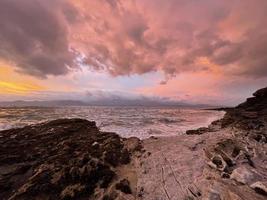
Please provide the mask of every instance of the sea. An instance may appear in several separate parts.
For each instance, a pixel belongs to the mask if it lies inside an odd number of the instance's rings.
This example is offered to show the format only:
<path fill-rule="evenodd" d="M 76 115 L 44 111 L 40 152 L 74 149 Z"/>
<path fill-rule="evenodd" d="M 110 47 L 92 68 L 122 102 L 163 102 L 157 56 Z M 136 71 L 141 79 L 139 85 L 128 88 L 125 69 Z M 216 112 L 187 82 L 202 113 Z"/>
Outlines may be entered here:
<path fill-rule="evenodd" d="M 115 132 L 123 137 L 131 137 L 133 136 L 142 139 L 148 138 L 152 136 L 160 137 L 165 136 L 171 136 L 183 134 L 190 129 L 195 129 L 201 127 L 207 127 L 210 123 L 223 117 L 225 113 L 222 111 L 218 111 L 199 109 L 186 108 L 168 107 L 145 107 L 137 106 L 139 107 L 130 106 L 132 107 L 122 106 L 124 107 L 112 106 L 81 106 L 77 107 L 18 107 L 0 108 L 0 130 L 21 127 L 28 125 L 39 123 L 61 118 L 81 118 L 96 122 L 101 131 Z"/>

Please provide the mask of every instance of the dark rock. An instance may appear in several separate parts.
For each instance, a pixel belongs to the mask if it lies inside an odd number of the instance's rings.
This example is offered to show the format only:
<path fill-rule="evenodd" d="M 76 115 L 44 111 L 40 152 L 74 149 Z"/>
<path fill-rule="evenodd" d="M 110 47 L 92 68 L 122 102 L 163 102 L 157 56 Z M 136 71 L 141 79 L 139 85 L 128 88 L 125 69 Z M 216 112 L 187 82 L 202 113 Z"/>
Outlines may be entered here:
<path fill-rule="evenodd" d="M 110 194 L 106 194 L 103 198 L 103 200 L 114 200 L 118 197 L 118 193 L 114 191 Z"/>
<path fill-rule="evenodd" d="M 254 93 L 253 92 L 253 96 L 258 97 L 267 97 L 267 87 L 265 88 L 260 89 Z"/>
<path fill-rule="evenodd" d="M 152 136 L 148 138 L 151 138 L 149 139 L 157 140 L 158 138 L 159 137 Z"/>
<path fill-rule="evenodd" d="M 188 135 L 200 135 L 205 133 L 211 131 L 210 129 L 205 127 L 201 127 L 201 128 L 194 130 L 187 130 L 186 133 Z"/>
<path fill-rule="evenodd" d="M 116 189 L 121 191 L 126 194 L 132 194 L 132 190 L 131 190 L 129 181 L 126 179 L 121 180 L 119 183 L 116 184 Z"/>
<path fill-rule="evenodd" d="M 61 193 L 60 195 L 61 199 L 67 200 L 72 199 L 78 198 L 80 196 L 85 192 L 86 188 L 84 185 L 78 184 L 74 184 L 76 185 L 71 185 L 66 187 Z"/>
<path fill-rule="evenodd" d="M 144 187 L 141 187 L 139 192 L 138 193 L 138 197 L 142 198 L 144 195 Z"/>
<path fill-rule="evenodd" d="M 128 139 L 122 139 L 116 133 L 100 132 L 95 123 L 80 119 L 60 119 L 58 120 L 17 129 L 6 130 L 0 132 L 0 144 L 6 144 L 0 147 L 0 166 L 3 172 L 0 173 L 0 199 L 80 199 L 78 198 L 90 199 L 96 188 L 109 188 L 117 175 L 115 171 L 117 166 L 128 164 L 131 159 L 131 155 L 126 144 Z M 127 182 L 123 181 L 121 185 L 124 191 L 129 192 L 127 189 Z M 132 153 L 140 147 L 131 149 Z"/>
<path fill-rule="evenodd" d="M 223 172 L 221 175 L 221 177 L 225 179 L 229 179 L 230 178 L 230 174 Z"/>
<path fill-rule="evenodd" d="M 223 168 L 223 163 L 221 157 L 217 156 L 215 156 L 212 158 L 212 162 L 219 168 Z"/>
<path fill-rule="evenodd" d="M 262 195 L 267 196 L 267 182 L 257 182 L 253 183 L 250 187 L 252 188 L 258 193 Z"/>

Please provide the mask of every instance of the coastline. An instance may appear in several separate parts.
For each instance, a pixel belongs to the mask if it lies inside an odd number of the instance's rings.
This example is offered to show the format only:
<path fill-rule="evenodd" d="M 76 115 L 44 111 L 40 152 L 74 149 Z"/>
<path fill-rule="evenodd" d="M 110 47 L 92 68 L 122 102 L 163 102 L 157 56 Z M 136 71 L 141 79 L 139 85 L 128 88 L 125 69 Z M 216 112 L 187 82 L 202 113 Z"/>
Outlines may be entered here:
<path fill-rule="evenodd" d="M 244 103 L 232 109 L 227 110 L 223 119 L 213 122 L 208 128 L 195 130 L 182 135 L 166 137 L 153 137 L 142 141 L 136 138 L 124 139 L 113 133 L 100 132 L 93 122 L 89 122 L 85 120 L 58 120 L 42 124 L 4 131 L 0 131 L 0 141 L 3 148 L 0 152 L 0 199 L 7 199 L 87 199 L 139 199 L 149 200 L 162 199 L 187 200 L 202 199 L 215 200 L 219 199 L 240 200 L 245 199 L 254 200 L 261 200 L 266 199 L 267 189 L 267 135 L 267 88 L 254 92 L 254 98 L 250 98 Z M 88 185 L 88 175 L 94 181 Z M 33 149 L 27 147 L 30 143 Z M 85 148 L 88 156 L 84 155 Z"/>
<path fill-rule="evenodd" d="M 143 199 L 206 199 L 212 200 L 222 199 L 237 200 L 248 199 L 246 200 L 266 199 L 267 191 L 267 135 L 266 131 L 267 119 L 267 88 L 254 92 L 254 97 L 232 109 L 228 109 L 223 119 L 214 122 L 207 128 L 203 128 L 188 131 L 186 135 L 182 135 L 166 138 L 153 138 L 143 141 L 144 149 L 149 152 L 149 156 L 144 156 L 141 160 L 141 166 L 139 169 L 138 177 Z"/>

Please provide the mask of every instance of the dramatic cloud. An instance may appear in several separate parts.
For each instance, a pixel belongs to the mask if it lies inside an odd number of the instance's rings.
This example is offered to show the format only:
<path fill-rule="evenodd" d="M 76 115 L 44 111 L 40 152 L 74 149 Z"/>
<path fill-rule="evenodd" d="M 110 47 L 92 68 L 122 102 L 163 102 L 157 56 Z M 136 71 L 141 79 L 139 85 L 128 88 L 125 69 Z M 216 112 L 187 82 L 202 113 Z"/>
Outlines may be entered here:
<path fill-rule="evenodd" d="M 62 0 L 19 0 L 0 0 L 0 59 L 10 63 L 18 68 L 19 71 L 36 76 L 44 77 L 50 74 L 55 75 L 66 74 L 70 68 L 74 67 L 74 56 L 70 49 L 70 45 L 68 39 L 68 27 L 75 19 L 75 11 L 72 5 L 71 5 Z"/>
<path fill-rule="evenodd" d="M 207 71 L 213 73 L 221 73 L 228 76 L 237 75 L 252 77 L 267 77 L 267 0 L 236 0 L 230 1 L 212 0 L 91 0 L 0 0 L 0 59 L 7 61 L 16 66 L 19 71 L 36 76 L 42 77 L 65 74 L 73 69 L 86 66 L 94 70 L 107 72 L 115 76 L 137 74 L 142 74 L 153 71 L 163 71 L 167 79 L 183 72 L 196 72 Z"/>
<path fill-rule="evenodd" d="M 263 0 L 226 1 L 214 0 L 172 0 L 162 1 L 158 0 L 114 1 L 81 1 L 76 1 L 76 8 L 82 13 L 83 19 L 80 24 L 76 24 L 74 41 L 76 42 L 76 47 L 84 56 L 84 63 L 97 70 L 106 70 L 114 75 L 142 74 L 151 71 L 162 70 L 166 75 L 171 77 L 182 72 L 203 71 L 219 71 L 227 75 L 244 75 L 252 77 L 267 77 L 267 25 L 266 16 L 267 2 Z"/>

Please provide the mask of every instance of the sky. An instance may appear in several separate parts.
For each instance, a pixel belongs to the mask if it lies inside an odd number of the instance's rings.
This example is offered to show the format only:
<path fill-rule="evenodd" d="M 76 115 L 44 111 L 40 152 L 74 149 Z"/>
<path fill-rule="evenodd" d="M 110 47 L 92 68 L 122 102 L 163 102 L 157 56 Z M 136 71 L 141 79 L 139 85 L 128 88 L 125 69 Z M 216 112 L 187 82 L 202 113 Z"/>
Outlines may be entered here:
<path fill-rule="evenodd" d="M 67 99 L 87 101 L 103 99 L 121 99 L 125 100 L 142 99 L 150 99 L 162 101 L 173 101 L 197 104 L 226 105 L 236 105 L 252 94 L 255 90 L 267 86 L 267 0 L 133 0 L 0 0 L 0 101 L 25 100 L 56 100 Z"/>

